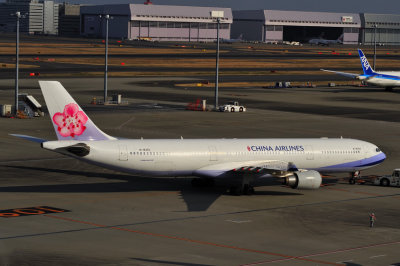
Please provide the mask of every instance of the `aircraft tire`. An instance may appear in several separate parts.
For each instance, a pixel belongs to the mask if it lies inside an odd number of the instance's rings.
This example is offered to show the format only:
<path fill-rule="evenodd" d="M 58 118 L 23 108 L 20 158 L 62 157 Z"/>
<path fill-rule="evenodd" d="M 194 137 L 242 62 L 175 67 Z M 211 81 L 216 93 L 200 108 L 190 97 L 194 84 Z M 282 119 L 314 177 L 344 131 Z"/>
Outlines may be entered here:
<path fill-rule="evenodd" d="M 191 181 L 191 183 L 192 187 L 196 187 L 196 188 L 204 186 L 203 183 L 204 185 L 204 181 L 200 178 L 193 178 Z"/>
<path fill-rule="evenodd" d="M 231 187 L 230 187 L 229 191 L 231 195 L 237 196 L 241 196 L 243 193 L 242 189 L 239 187 L 233 186 Z"/>

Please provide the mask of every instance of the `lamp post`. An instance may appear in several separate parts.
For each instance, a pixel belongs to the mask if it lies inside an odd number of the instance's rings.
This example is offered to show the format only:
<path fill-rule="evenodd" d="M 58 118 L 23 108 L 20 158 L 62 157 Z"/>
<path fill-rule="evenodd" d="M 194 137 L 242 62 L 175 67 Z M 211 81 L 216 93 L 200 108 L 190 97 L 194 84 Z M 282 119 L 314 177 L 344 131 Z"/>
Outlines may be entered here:
<path fill-rule="evenodd" d="M 376 65 L 376 38 L 377 24 L 375 24 L 373 25 L 374 31 L 374 53 L 373 64 L 373 68 L 375 72 L 376 67 L 375 69 Z"/>
<path fill-rule="evenodd" d="M 15 74 L 15 104 L 14 113 L 16 117 L 18 113 L 18 105 L 19 99 L 18 101 L 19 87 L 19 83 L 18 85 L 19 77 L 19 36 L 20 20 L 21 18 L 25 18 L 25 15 L 20 15 L 22 14 L 18 11 L 10 15 L 16 17 L 16 55 Z"/>
<path fill-rule="evenodd" d="M 105 48 L 105 62 L 104 79 L 104 104 L 106 104 L 107 100 L 107 86 L 108 68 L 108 29 L 109 25 L 110 15 L 106 14 L 108 15 L 99 15 L 100 19 L 104 18 L 106 22 L 106 29 Z"/>
<path fill-rule="evenodd" d="M 215 84 L 215 110 L 218 110 L 218 96 L 219 76 L 219 63 L 220 43 L 219 33 L 221 18 L 225 17 L 224 16 L 224 11 L 211 11 L 211 17 L 217 20 L 217 40 L 216 59 L 216 65 Z"/>

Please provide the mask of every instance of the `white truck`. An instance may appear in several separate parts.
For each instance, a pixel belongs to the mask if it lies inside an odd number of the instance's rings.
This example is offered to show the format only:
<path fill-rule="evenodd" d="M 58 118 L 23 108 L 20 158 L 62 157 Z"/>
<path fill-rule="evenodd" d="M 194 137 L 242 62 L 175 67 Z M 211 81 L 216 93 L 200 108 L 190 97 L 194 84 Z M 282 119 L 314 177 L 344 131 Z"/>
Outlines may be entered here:
<path fill-rule="evenodd" d="M 374 181 L 374 185 L 389 186 L 395 186 L 400 187 L 400 169 L 394 169 L 392 175 L 387 175 L 376 177 Z"/>
<path fill-rule="evenodd" d="M 224 105 L 219 107 L 219 110 L 222 112 L 245 112 L 246 110 L 247 109 L 243 106 L 238 104 L 240 103 L 236 101 L 233 102 L 228 102 L 228 103 Z"/>

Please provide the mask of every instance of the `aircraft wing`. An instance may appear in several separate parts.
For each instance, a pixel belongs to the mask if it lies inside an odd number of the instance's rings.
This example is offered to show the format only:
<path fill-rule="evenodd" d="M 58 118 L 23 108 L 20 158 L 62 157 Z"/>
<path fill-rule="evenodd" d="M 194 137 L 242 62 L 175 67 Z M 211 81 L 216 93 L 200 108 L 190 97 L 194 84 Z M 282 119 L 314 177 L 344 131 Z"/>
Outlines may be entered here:
<path fill-rule="evenodd" d="M 269 160 L 265 161 L 256 161 L 238 162 L 234 162 L 211 165 L 198 169 L 194 171 L 194 175 L 203 176 L 208 176 L 211 174 L 215 177 L 224 176 L 227 174 L 239 173 L 243 173 L 250 174 L 258 176 L 270 175 L 276 177 L 284 177 L 289 175 L 293 172 L 298 170 L 296 166 L 293 163 L 289 162 L 274 160 Z"/>
<path fill-rule="evenodd" d="M 336 71 L 321 69 L 320 70 L 322 71 L 338 74 L 343 76 L 355 79 L 359 77 L 361 75 L 357 74 L 349 73 Z"/>
<path fill-rule="evenodd" d="M 284 177 L 291 174 L 293 172 L 298 170 L 296 166 L 293 163 L 289 162 L 274 160 L 270 160 L 272 161 L 267 161 L 260 163 L 251 164 L 247 164 L 239 168 L 235 168 L 231 170 L 234 172 L 238 172 L 241 173 L 261 175 L 270 175 L 276 177 Z"/>

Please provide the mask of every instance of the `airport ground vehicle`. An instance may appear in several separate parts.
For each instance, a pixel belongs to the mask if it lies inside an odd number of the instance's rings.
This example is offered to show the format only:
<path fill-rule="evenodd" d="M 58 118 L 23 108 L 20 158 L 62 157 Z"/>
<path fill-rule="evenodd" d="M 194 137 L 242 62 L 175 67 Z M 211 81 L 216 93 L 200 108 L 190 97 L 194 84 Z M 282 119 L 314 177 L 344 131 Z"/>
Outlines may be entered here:
<path fill-rule="evenodd" d="M 240 102 L 235 101 L 233 102 L 228 102 L 228 103 L 224 105 L 219 107 L 219 110 L 222 112 L 245 112 L 246 110 L 247 109 L 243 106 L 238 103 Z"/>
<path fill-rule="evenodd" d="M 400 169 L 394 169 L 392 175 L 387 175 L 376 177 L 374 181 L 374 185 L 389 186 L 395 186 L 400 187 Z"/>

